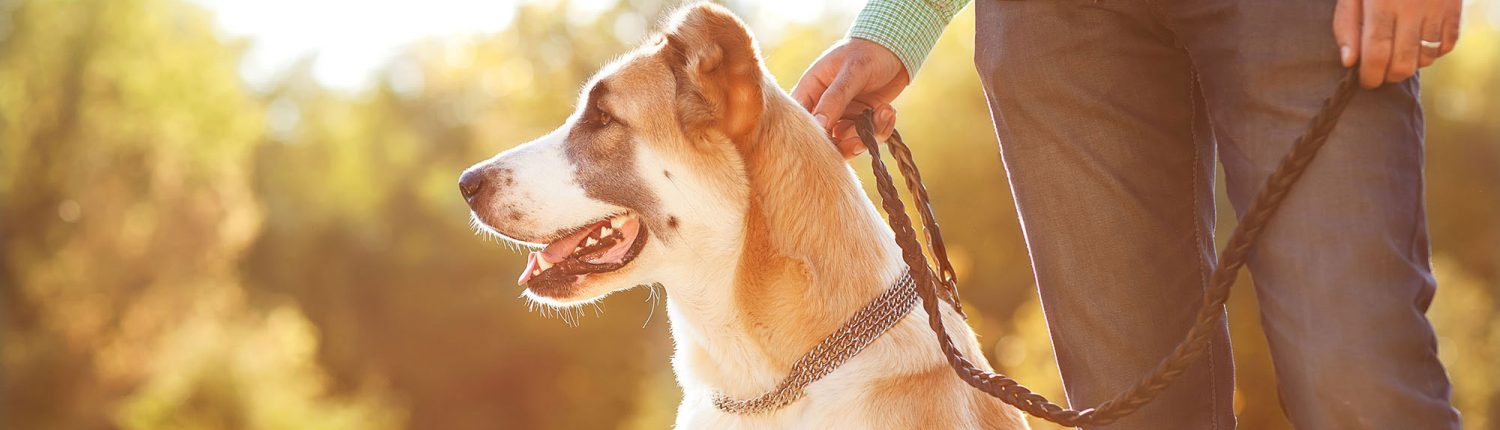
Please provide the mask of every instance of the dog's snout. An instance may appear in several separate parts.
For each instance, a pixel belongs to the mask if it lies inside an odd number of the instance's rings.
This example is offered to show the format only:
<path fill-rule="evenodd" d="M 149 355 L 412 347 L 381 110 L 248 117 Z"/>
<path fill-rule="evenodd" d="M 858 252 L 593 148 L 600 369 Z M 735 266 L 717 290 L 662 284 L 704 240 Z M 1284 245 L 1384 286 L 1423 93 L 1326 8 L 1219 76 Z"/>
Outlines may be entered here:
<path fill-rule="evenodd" d="M 463 173 L 459 180 L 459 190 L 466 201 L 472 202 L 478 194 L 486 188 L 487 181 L 483 169 L 471 169 Z"/>

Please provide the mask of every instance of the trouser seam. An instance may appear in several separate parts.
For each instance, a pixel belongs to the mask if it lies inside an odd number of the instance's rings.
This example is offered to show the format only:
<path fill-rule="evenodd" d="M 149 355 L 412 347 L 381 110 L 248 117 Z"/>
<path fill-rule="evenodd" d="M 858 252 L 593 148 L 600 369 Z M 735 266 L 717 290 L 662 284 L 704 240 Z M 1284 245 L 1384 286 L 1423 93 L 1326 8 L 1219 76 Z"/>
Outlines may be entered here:
<path fill-rule="evenodd" d="M 1189 72 L 1188 100 L 1190 111 L 1190 120 L 1188 124 L 1193 155 L 1191 170 L 1192 218 L 1195 256 L 1199 259 L 1197 265 L 1201 285 L 1207 285 L 1208 281 L 1205 266 L 1202 231 L 1205 227 L 1202 223 L 1202 214 L 1200 210 L 1200 169 L 1202 157 L 1197 128 L 1198 115 L 1197 102 L 1194 96 L 1199 86 L 1196 67 Z M 1211 419 L 1214 430 L 1221 428 L 1218 418 L 1217 375 L 1215 353 L 1212 338 L 1207 349 L 1208 355 Z M 1192 64 L 1191 55 L 1188 55 L 1190 65 Z"/>
<path fill-rule="evenodd" d="M 1198 269 L 1200 280 L 1200 288 L 1206 296 L 1207 278 L 1203 253 L 1203 241 L 1200 209 L 1199 184 L 1201 153 L 1196 125 L 1198 118 L 1197 101 L 1194 97 L 1195 90 L 1199 89 L 1198 68 L 1192 54 L 1180 40 L 1178 31 L 1171 26 L 1158 0 L 1145 0 L 1150 15 L 1156 19 L 1183 51 L 1189 66 L 1189 81 L 1187 99 L 1190 113 L 1188 126 L 1193 155 L 1191 170 L 1192 216 L 1194 244 L 1193 248 L 1198 261 Z M 1214 430 L 1222 428 L 1218 412 L 1219 408 L 1218 385 L 1214 342 L 1211 337 L 1207 349 L 1209 392 L 1210 390 L 1210 421 Z M 1205 115 L 1205 121 L 1211 121 L 1211 116 Z M 1206 94 L 1204 107 L 1207 111 Z"/>

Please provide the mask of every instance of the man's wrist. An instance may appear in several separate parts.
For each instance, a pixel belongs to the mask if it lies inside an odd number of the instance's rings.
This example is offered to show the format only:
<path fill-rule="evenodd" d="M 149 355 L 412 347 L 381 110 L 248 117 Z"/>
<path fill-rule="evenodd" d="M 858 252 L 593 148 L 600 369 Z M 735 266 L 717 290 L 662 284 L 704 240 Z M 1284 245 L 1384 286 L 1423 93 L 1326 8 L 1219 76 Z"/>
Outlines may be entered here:
<path fill-rule="evenodd" d="M 888 49 L 900 59 L 910 77 L 914 77 L 953 16 L 966 4 L 968 0 L 871 0 L 860 12 L 847 36 L 872 41 Z"/>

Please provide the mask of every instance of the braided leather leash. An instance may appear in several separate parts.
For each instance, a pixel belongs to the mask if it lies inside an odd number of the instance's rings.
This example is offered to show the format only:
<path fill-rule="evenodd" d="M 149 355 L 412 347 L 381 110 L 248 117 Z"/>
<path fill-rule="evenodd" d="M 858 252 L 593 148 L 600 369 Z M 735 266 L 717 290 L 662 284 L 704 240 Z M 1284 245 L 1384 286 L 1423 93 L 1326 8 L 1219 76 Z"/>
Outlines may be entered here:
<path fill-rule="evenodd" d="M 957 285 L 929 199 L 909 149 L 896 132 L 887 143 L 902 173 L 923 222 L 925 237 L 938 267 L 936 275 L 928 263 L 890 174 L 883 163 L 873 131 L 872 110 L 856 118 L 856 129 L 869 153 L 882 204 L 902 252 L 942 352 L 959 377 L 971 385 L 1034 416 L 1069 427 L 1108 424 L 1141 408 L 1173 382 L 1206 350 L 1211 334 L 1220 321 L 1231 287 L 1259 237 L 1288 194 L 1327 139 L 1343 110 L 1358 90 L 1357 75 L 1352 69 L 1345 76 L 1334 93 L 1311 120 L 1304 134 L 1297 138 L 1290 152 L 1266 182 L 1232 234 L 1219 258 L 1194 323 L 1185 338 L 1151 373 L 1117 396 L 1094 407 L 1078 410 L 1064 408 L 1033 392 L 1006 375 L 982 370 L 965 358 L 946 333 L 941 317 L 938 295 L 940 290 L 957 305 Z"/>

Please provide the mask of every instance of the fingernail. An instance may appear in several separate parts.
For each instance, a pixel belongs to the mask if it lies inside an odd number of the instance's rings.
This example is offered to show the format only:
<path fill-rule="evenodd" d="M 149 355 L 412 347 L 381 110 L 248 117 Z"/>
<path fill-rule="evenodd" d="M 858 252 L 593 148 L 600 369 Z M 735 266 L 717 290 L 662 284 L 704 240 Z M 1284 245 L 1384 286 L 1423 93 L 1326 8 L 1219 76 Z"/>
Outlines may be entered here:
<path fill-rule="evenodd" d="M 853 153 L 856 156 L 864 154 L 866 151 L 868 149 L 861 144 L 861 146 L 857 147 Z"/>
<path fill-rule="evenodd" d="M 815 120 L 819 126 L 827 130 L 829 127 L 827 116 L 823 114 L 815 114 Z"/>
<path fill-rule="evenodd" d="M 1346 67 L 1350 64 L 1351 60 L 1350 56 L 1351 52 L 1350 48 L 1347 46 L 1340 46 L 1340 55 L 1341 61 Z"/>
<path fill-rule="evenodd" d="M 878 118 L 879 122 L 883 124 L 891 122 L 893 119 L 894 112 L 889 109 L 883 109 L 878 113 Z"/>

